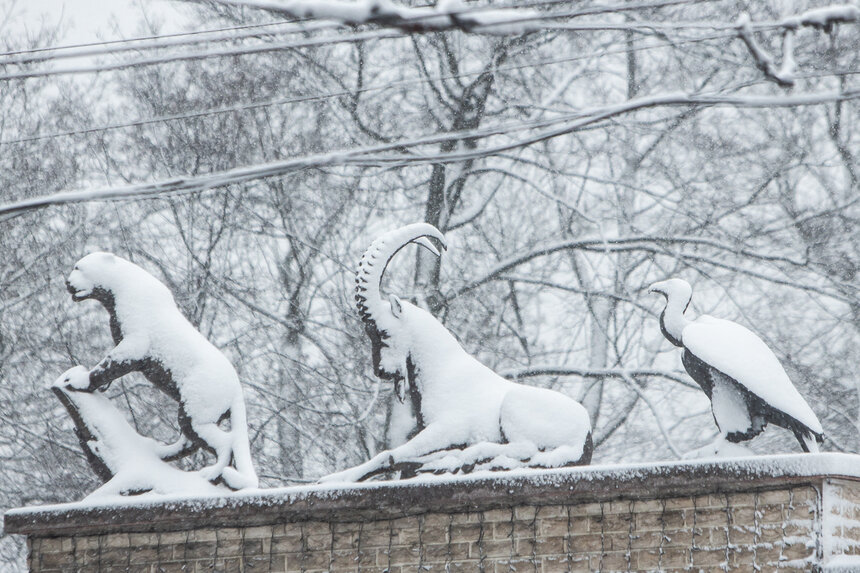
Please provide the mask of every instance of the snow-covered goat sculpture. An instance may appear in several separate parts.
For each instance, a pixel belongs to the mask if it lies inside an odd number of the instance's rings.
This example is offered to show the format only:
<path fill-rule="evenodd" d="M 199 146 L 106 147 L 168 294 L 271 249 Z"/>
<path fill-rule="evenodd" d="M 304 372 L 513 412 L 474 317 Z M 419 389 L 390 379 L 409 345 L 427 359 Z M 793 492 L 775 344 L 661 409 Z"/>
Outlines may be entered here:
<path fill-rule="evenodd" d="M 445 237 L 432 225 L 417 222 L 376 238 L 362 257 L 357 270 L 355 296 L 358 312 L 372 344 L 372 358 L 376 376 L 394 381 L 400 401 L 408 396 L 418 431 L 412 438 L 388 451 L 383 451 L 359 466 L 324 477 L 321 481 L 360 481 L 377 474 L 405 467 L 419 471 L 457 471 L 469 468 L 498 469 L 521 466 L 555 467 L 590 463 L 593 447 L 588 413 L 578 402 L 558 392 L 518 384 L 502 378 L 466 352 L 448 330 L 428 312 L 392 294 L 386 301 L 381 297 L 381 282 L 388 263 L 400 249 L 414 242 L 440 255 L 431 238 L 445 247 Z"/>
<path fill-rule="evenodd" d="M 666 296 L 666 305 L 660 316 L 660 324 L 663 334 L 673 345 L 683 348 L 682 363 L 689 374 L 701 387 L 711 401 L 714 419 L 721 432 L 720 438 L 736 443 L 754 438 L 762 432 L 769 422 L 792 431 L 805 452 L 818 452 L 818 444 L 823 441 L 823 429 L 815 414 L 793 385 L 775 355 L 758 336 L 743 326 L 731 321 L 702 315 L 692 321 L 683 316 L 692 298 L 692 288 L 685 280 L 675 278 L 652 284 L 649 291 Z"/>
<path fill-rule="evenodd" d="M 98 300 L 109 313 L 111 334 L 116 345 L 92 370 L 81 367 L 70 369 L 57 386 L 87 392 L 106 388 L 112 381 L 133 371 L 139 371 L 158 388 L 179 402 L 179 422 L 182 434 L 176 444 L 166 445 L 158 449 L 161 459 L 174 459 L 202 447 L 214 453 L 217 462 L 199 471 L 200 475 L 211 482 L 220 479 L 234 489 L 256 487 L 258 483 L 251 461 L 244 400 L 238 376 L 230 361 L 187 321 L 177 307 L 169 289 L 141 267 L 110 253 L 89 254 L 79 260 L 67 280 L 67 288 L 76 302 L 88 299 Z M 219 428 L 219 422 L 230 418 L 230 431 Z M 229 466 L 232 458 L 236 468 Z"/>

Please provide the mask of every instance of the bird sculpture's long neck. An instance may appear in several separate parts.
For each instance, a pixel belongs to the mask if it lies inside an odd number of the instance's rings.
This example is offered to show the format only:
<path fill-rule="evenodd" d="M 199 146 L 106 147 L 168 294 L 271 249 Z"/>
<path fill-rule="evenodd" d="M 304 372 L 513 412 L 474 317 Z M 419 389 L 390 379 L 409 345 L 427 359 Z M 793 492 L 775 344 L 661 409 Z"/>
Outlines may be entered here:
<path fill-rule="evenodd" d="M 665 337 L 676 346 L 683 347 L 682 336 L 684 328 L 691 323 L 683 314 L 689 304 L 690 298 L 674 296 L 668 296 L 666 305 L 660 317 L 660 321 L 661 329 Z"/>

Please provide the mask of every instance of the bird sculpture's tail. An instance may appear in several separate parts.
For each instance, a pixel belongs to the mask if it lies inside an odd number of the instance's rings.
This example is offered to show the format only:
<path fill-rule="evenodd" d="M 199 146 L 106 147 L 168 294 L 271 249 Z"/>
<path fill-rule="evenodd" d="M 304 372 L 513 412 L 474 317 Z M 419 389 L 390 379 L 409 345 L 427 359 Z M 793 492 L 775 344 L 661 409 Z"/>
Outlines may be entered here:
<path fill-rule="evenodd" d="M 819 453 L 819 445 L 823 443 L 824 435 L 805 428 L 802 430 L 795 430 L 794 432 L 804 452 L 813 453 Z"/>
<path fill-rule="evenodd" d="M 582 456 L 576 465 L 590 465 L 594 448 L 593 440 L 591 431 L 589 431 L 586 437 L 585 442 L 583 446 L 583 452 Z"/>

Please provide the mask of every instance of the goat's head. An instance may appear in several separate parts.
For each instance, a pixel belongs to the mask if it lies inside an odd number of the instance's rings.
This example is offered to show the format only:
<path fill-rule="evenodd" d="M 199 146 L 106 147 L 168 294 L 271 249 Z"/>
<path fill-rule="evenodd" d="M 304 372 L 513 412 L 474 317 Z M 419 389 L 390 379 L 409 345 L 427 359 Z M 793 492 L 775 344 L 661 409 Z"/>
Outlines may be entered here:
<path fill-rule="evenodd" d="M 383 299 L 381 291 L 382 278 L 389 262 L 399 250 L 410 243 L 419 244 L 440 257 L 440 252 L 430 239 L 435 239 L 442 248 L 446 248 L 444 235 L 432 225 L 425 223 L 414 223 L 389 232 L 375 239 L 360 259 L 356 276 L 356 288 L 355 299 L 358 312 L 372 343 L 374 372 L 381 378 L 392 380 L 402 389 L 400 382 L 408 378 L 407 360 L 409 356 L 411 339 L 409 332 L 410 325 L 405 324 L 405 319 L 412 305 L 392 294 L 387 299 Z"/>

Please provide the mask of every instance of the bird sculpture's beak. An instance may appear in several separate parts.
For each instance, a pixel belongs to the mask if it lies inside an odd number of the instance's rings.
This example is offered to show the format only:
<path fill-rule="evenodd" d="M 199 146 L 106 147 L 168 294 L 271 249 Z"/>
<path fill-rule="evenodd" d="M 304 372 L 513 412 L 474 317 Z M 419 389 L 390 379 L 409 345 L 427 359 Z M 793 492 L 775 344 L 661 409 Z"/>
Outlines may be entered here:
<path fill-rule="evenodd" d="M 666 295 L 666 291 L 665 291 L 661 288 L 662 284 L 661 282 L 656 282 L 658 283 L 653 283 L 648 289 L 648 293 L 653 294 L 660 294 L 665 296 Z"/>

